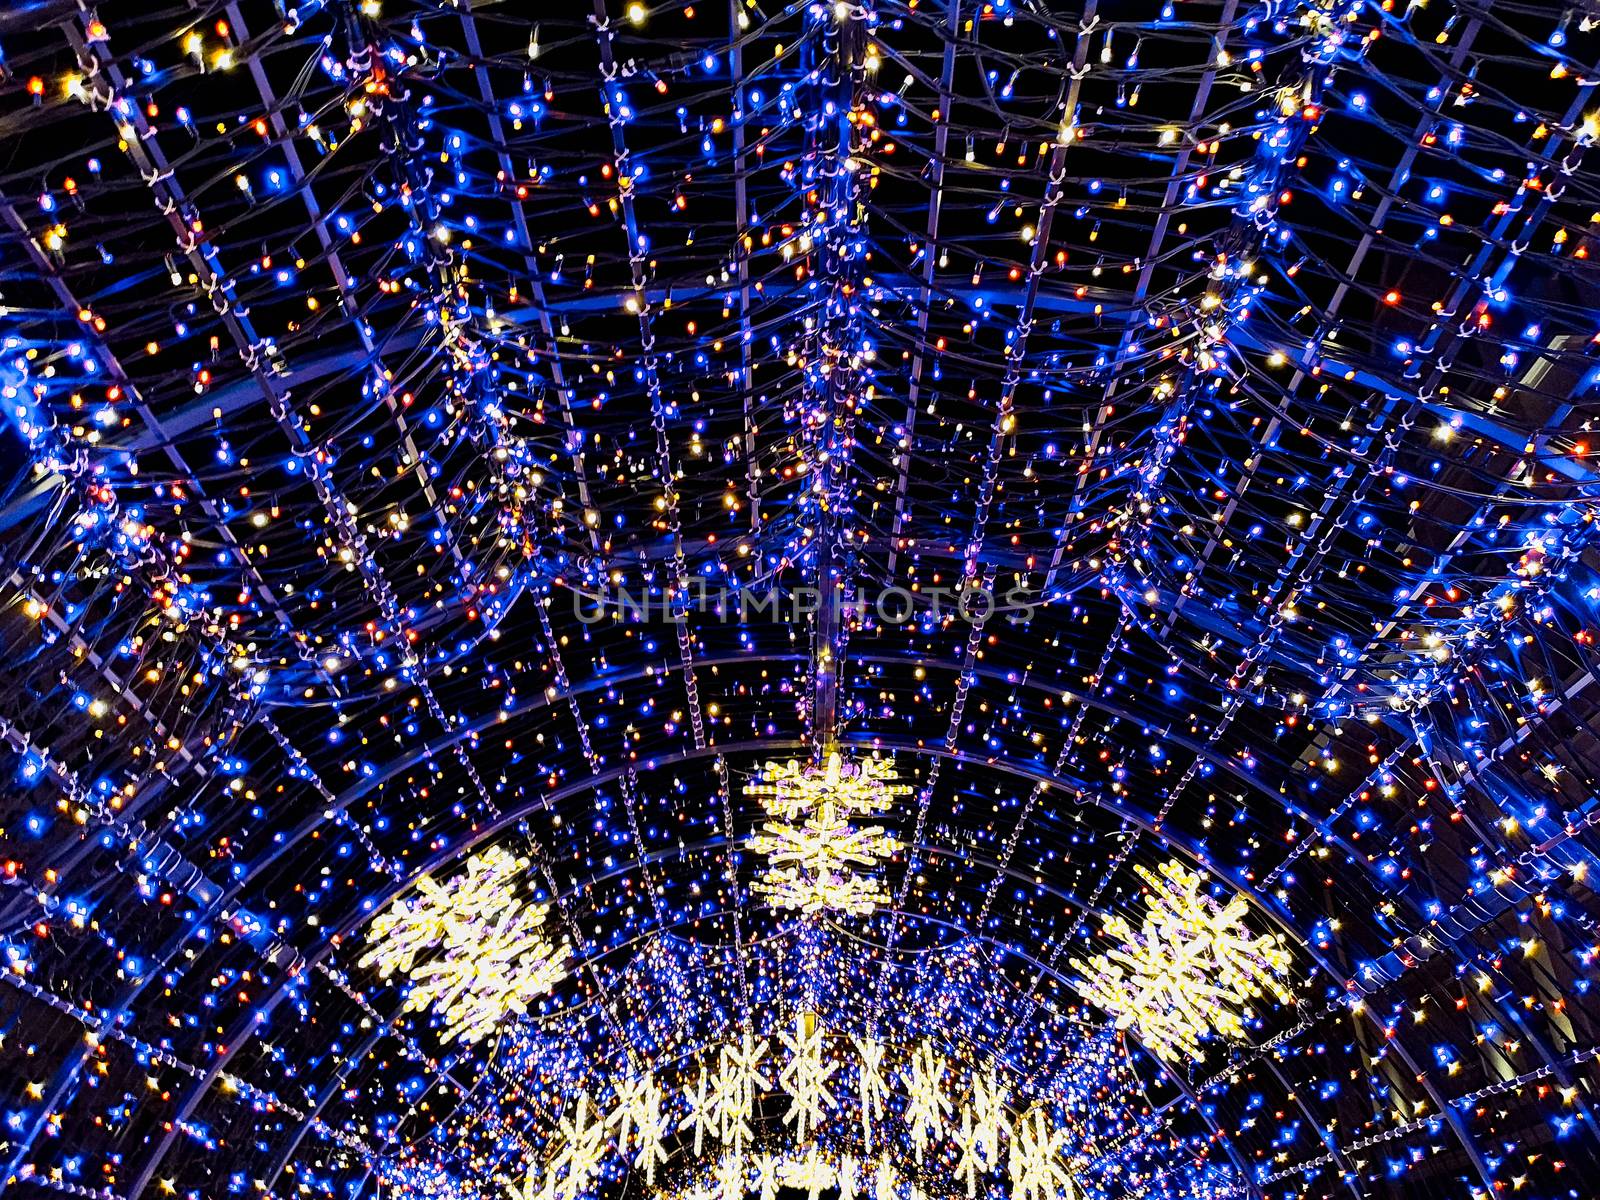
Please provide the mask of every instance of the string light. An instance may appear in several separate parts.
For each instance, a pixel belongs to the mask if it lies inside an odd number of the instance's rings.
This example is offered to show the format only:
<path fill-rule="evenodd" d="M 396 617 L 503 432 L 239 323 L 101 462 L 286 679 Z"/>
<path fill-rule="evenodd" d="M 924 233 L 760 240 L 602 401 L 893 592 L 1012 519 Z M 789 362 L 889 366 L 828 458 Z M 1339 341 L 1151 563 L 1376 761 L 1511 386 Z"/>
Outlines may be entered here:
<path fill-rule="evenodd" d="M 7 996 L 0 1181 L 70 1195 L 580 1199 L 599 1194 L 871 1200 L 1325 1197 L 1399 1190 L 1568 1195 L 1597 1157 L 1582 1072 L 1592 1068 L 1595 560 L 1592 21 L 1533 6 L 1294 4 L 1138 13 L 1009 3 L 587 4 L 530 18 L 453 5 L 337 1 L 7 27 L 17 96 L 0 205 L 9 281 L 0 319 L 0 550 L 4 550 L 0 986 Z"/>

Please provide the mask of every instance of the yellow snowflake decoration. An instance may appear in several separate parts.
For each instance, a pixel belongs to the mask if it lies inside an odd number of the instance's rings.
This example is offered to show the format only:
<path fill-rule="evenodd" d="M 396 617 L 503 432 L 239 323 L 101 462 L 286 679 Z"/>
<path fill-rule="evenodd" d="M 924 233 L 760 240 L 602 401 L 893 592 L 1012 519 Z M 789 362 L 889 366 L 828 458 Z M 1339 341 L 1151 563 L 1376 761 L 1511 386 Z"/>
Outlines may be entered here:
<path fill-rule="evenodd" d="M 911 786 L 898 782 L 892 761 L 868 757 L 845 764 L 839 753 L 831 753 L 822 767 L 793 760 L 767 763 L 762 769 L 761 780 L 746 786 L 745 794 L 761 799 L 770 816 L 784 820 L 795 820 L 830 804 L 846 817 L 871 816 L 889 811 L 895 797 L 910 794 Z"/>
<path fill-rule="evenodd" d="M 1284 1004 L 1292 999 L 1286 985 L 1291 959 L 1276 936 L 1253 934 L 1243 922 L 1249 903 L 1237 893 L 1222 907 L 1202 890 L 1202 877 L 1169 860 L 1157 874 L 1141 866 L 1134 867 L 1149 886 L 1145 916 L 1138 933 L 1121 916 L 1106 917 L 1102 930 L 1120 945 L 1106 953 L 1072 963 L 1081 978 L 1075 984 L 1083 998 L 1113 1017 L 1119 1029 L 1135 1029 L 1145 1047 L 1173 1062 L 1200 1056 L 1200 1042 L 1213 1035 L 1235 1040 L 1244 1038 L 1243 1020 L 1253 1016 L 1251 1003 L 1269 994 Z"/>
<path fill-rule="evenodd" d="M 405 1011 L 437 1010 L 445 1019 L 444 1040 L 479 1041 L 491 1034 L 508 1013 L 525 1013 L 530 1002 L 549 991 L 565 976 L 566 942 L 554 947 L 543 932 L 549 905 L 527 903 L 516 895 L 528 863 L 497 847 L 470 857 L 464 873 L 444 883 L 425 877 L 417 881 L 415 893 L 394 903 L 373 921 L 369 936 L 372 947 L 358 960 L 361 967 L 374 967 L 382 979 L 404 973 L 412 983 L 404 1004 Z"/>
<path fill-rule="evenodd" d="M 963 1068 L 928 1038 L 902 1049 L 891 1068 L 888 1046 L 871 1038 L 827 1032 L 814 1012 L 802 1010 L 776 1029 L 775 1042 L 746 1029 L 738 1040 L 705 1047 L 698 1072 L 676 1084 L 677 1103 L 668 1102 L 671 1088 L 648 1071 L 613 1081 L 614 1101 L 603 1116 L 585 1091 L 569 1119 L 562 1108 L 543 1155 L 529 1166 L 520 1186 L 505 1174 L 498 1177 L 506 1200 L 587 1200 L 610 1153 L 642 1174 L 647 1200 L 777 1200 L 785 1189 L 817 1195 L 837 1190 L 837 1200 L 929 1200 L 913 1177 L 900 1175 L 894 1139 L 880 1127 L 886 1113 L 901 1112 L 915 1163 L 937 1173 L 952 1166 L 968 1197 L 991 1194 L 1002 1176 L 1012 1200 L 1082 1200 L 1075 1173 L 1084 1165 L 1071 1129 L 1046 1101 L 1023 1109 L 1013 1106 L 1013 1090 L 992 1066 Z M 789 1100 L 781 1122 L 787 1133 L 757 1148 L 751 1123 L 762 1110 L 760 1100 L 773 1091 Z M 846 1128 L 859 1119 L 867 1156 L 837 1153 L 818 1141 L 841 1109 Z M 688 1169 L 658 1182 L 656 1167 L 670 1161 Z M 671 1133 L 691 1134 L 669 1153 Z"/>
<path fill-rule="evenodd" d="M 1011 1200 L 1078 1200 L 1078 1193 L 1073 1176 L 1062 1155 L 1068 1140 L 1067 1132 L 1053 1122 L 1042 1108 L 1036 1107 L 1019 1119 L 1012 1134 L 1009 1168 Z"/>
<path fill-rule="evenodd" d="M 753 852 L 767 856 L 769 866 L 754 886 L 777 907 L 809 914 L 830 911 L 853 917 L 867 915 L 889 898 L 880 881 L 867 872 L 889 858 L 901 845 L 877 825 L 858 827 L 851 820 L 889 811 L 896 797 L 910 792 L 909 786 L 896 782 L 892 763 L 870 757 L 846 765 L 838 754 L 831 754 L 823 766 L 794 762 L 766 764 L 761 781 L 748 786 L 745 793 L 759 799 L 771 819 L 749 843 Z"/>

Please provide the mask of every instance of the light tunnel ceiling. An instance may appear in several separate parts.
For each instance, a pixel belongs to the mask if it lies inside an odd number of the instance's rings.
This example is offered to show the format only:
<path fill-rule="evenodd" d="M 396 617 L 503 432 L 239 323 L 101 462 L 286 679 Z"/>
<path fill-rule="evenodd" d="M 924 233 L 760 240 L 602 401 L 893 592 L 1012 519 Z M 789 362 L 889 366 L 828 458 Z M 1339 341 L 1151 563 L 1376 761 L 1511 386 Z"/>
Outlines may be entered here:
<path fill-rule="evenodd" d="M 1594 1196 L 1596 1084 L 1596 567 L 1596 28 L 1587 11 L 1528 0 L 649 2 L 14 0 L 0 8 L 0 718 L 0 1191 L 10 1196 L 772 1200 Z"/>

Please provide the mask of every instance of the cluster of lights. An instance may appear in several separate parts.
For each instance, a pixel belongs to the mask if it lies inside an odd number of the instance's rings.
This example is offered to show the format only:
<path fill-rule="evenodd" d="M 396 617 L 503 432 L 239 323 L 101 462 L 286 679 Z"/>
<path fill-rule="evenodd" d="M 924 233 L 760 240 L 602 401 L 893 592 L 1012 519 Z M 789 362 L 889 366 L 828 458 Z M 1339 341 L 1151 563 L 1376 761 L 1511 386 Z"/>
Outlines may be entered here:
<path fill-rule="evenodd" d="M 564 978 L 567 947 L 552 945 L 544 930 L 549 905 L 532 903 L 518 894 L 526 888 L 527 861 L 498 846 L 468 858 L 464 872 L 443 883 L 423 876 L 412 894 L 396 901 L 373 920 L 369 933 L 370 947 L 358 961 L 385 979 L 400 973 L 409 979 L 404 1008 L 409 1011 L 436 1011 L 444 1018 L 443 1039 L 473 1042 L 489 1037 L 509 1014 L 520 1014 Z"/>
<path fill-rule="evenodd" d="M 0 1182 L 80 1196 L 345 1195 L 367 1178 L 400 1197 L 578 1200 L 630 1176 L 670 1200 L 932 1196 L 1325 1196 L 1462 1165 L 1469 1190 L 1556 1196 L 1583 1167 L 1593 979 L 1593 775 L 1581 729 L 1595 660 L 1595 459 L 1585 432 L 1591 304 L 1547 299 L 1541 274 L 1585 288 L 1595 114 L 1582 115 L 1588 18 L 1455 12 L 1450 3 L 1245 5 L 1215 29 L 1173 5 L 1148 23 L 1009 3 L 733 5 L 726 30 L 710 4 L 604 2 L 533 26 L 460 6 L 330 0 L 139 35 L 85 14 L 51 57 L 7 28 L 4 62 L 26 65 L 0 236 L 26 267 L 0 320 L 0 402 L 31 468 L 0 506 L 12 598 L 4 733 L 21 799 L 5 826 L 3 978 L 24 1014 L 7 1029 Z M 842 622 L 799 659 L 793 633 L 696 628 L 690 589 L 872 572 L 924 597 L 957 578 L 969 601 L 1020 580 L 1033 608 Z M 622 584 L 671 595 L 677 630 L 571 624 L 562 589 Z M 513 1054 L 565 1020 L 603 1085 Z M 780 758 L 839 741 L 932 758 L 913 806 L 887 757 Z M 1168 843 L 1254 892 L 1221 901 L 1177 861 L 1147 868 Z M 325 955 L 405 881 L 347 977 Z M 223 1171 L 242 1099 L 266 1165 Z M 957 946 L 984 986 L 942 989 L 928 979 Z M 713 1035 L 660 1037 L 660 1009 L 697 1009 Z M 730 798 L 746 761 L 762 761 L 753 829 Z M 80 123 L 102 156 L 45 164 Z M 1250 926 L 1255 904 L 1298 933 L 1292 952 Z M 1230 1070 L 1171 1085 L 1224 1040 Z M 161 245 L 166 271 L 100 286 Z M 1500 96 L 1510 70 L 1544 78 L 1548 95 Z M 493 821 L 510 843 L 450 864 Z M 89 1049 L 58 1062 L 51 1020 Z M 292 93 L 280 63 L 314 46 Z M 597 81 L 611 137 L 589 136 Z M 338 1061 L 339 1091 L 301 1065 Z M 1007 1107 L 1003 1071 L 1035 1107 Z M 961 1032 L 929 1037 L 923 1007 Z"/>
<path fill-rule="evenodd" d="M 728 1153 L 708 1169 L 671 1188 L 661 1189 L 654 1193 L 661 1200 L 739 1200 L 752 1194 L 760 1200 L 777 1200 L 783 1191 L 802 1193 L 810 1200 L 837 1193 L 838 1200 L 927 1200 L 942 1193 L 925 1188 L 919 1179 L 901 1174 L 892 1158 L 882 1155 L 873 1161 L 813 1144 L 802 1148 L 784 1148 L 748 1157 Z M 1023 1134 L 1028 1148 L 1020 1153 L 1030 1162 L 1042 1158 L 1040 1166 L 1022 1165 L 1023 1173 L 1010 1194 L 1032 1200 L 1078 1200 L 1071 1179 L 1034 1149 L 1038 1144 L 1035 1126 L 1027 1126 Z M 512 1200 L 526 1200 L 520 1193 Z"/>
<path fill-rule="evenodd" d="M 501 1178 L 512 1200 L 576 1200 L 590 1190 L 611 1155 L 655 1189 L 658 1170 L 670 1162 L 674 1184 L 660 1195 L 692 1193 L 709 1174 L 723 1200 L 738 1200 L 749 1190 L 766 1191 L 762 1173 L 780 1159 L 804 1158 L 812 1164 L 807 1184 L 852 1198 L 871 1176 L 873 1197 L 919 1196 L 920 1188 L 900 1176 L 948 1160 L 968 1197 L 990 1192 L 990 1176 L 1003 1172 L 1011 1195 L 1033 1200 L 1077 1200 L 1068 1132 L 1048 1103 L 1014 1103 L 1011 1084 L 990 1067 L 962 1071 L 928 1038 L 908 1048 L 899 1063 L 885 1044 L 870 1037 L 828 1034 L 816 1013 L 801 1011 L 777 1031 L 778 1054 L 767 1037 L 749 1034 L 705 1052 L 714 1067 L 702 1069 L 675 1095 L 650 1071 L 616 1080 L 606 1105 L 585 1089 L 535 1141 L 544 1147 L 517 1180 Z M 757 1132 L 764 1097 L 785 1105 L 779 1122 L 785 1134 L 771 1150 Z M 860 1145 L 860 1156 L 832 1141 L 839 1116 L 845 1145 Z"/>
<path fill-rule="evenodd" d="M 1267 995 L 1289 1004 L 1290 955 L 1276 935 L 1254 935 L 1245 923 L 1249 902 L 1237 893 L 1221 906 L 1205 891 L 1203 877 L 1171 859 L 1154 872 L 1137 863 L 1133 868 L 1146 884 L 1145 914 L 1137 931 L 1120 914 L 1105 917 L 1101 933 L 1118 944 L 1112 949 L 1072 965 L 1080 977 L 1076 986 L 1085 999 L 1113 1017 L 1120 1028 L 1135 1030 L 1145 1047 L 1172 1062 L 1190 1061 L 1204 1054 L 1203 1042 L 1213 1035 L 1241 1041 L 1246 1035 L 1245 1022 L 1254 1016 L 1251 1005 Z"/>
<path fill-rule="evenodd" d="M 907 794 L 909 786 L 896 782 L 892 762 L 868 757 L 847 762 L 835 751 L 821 763 L 768 763 L 759 782 L 747 786 L 746 793 L 760 799 L 770 819 L 749 842 L 750 851 L 765 856 L 768 862 L 755 887 L 777 907 L 812 914 L 830 912 L 849 917 L 867 916 L 888 899 L 880 879 L 870 872 L 886 863 L 901 846 L 878 825 L 858 825 L 859 819 L 889 812 L 895 796 Z"/>

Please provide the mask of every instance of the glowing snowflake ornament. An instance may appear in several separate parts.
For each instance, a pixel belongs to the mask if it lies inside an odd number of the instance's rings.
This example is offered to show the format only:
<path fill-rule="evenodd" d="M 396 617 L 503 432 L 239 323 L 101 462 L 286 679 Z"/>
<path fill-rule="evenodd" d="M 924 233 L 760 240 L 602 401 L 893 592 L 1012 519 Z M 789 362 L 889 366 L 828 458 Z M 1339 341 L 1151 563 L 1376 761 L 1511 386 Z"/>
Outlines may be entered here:
<path fill-rule="evenodd" d="M 590 1179 L 597 1173 L 608 1151 L 608 1139 L 604 1119 L 596 1120 L 597 1111 L 588 1091 L 582 1091 L 578 1098 L 571 1118 L 563 1116 L 558 1123 L 560 1146 L 551 1162 L 550 1173 L 553 1180 L 556 1200 L 575 1200 L 587 1191 Z"/>
<path fill-rule="evenodd" d="M 870 1154 L 873 1150 L 873 1131 L 875 1122 L 882 1121 L 887 1087 L 883 1067 L 885 1046 L 872 1038 L 851 1038 L 859 1059 L 858 1085 L 861 1132 L 865 1150 Z"/>
<path fill-rule="evenodd" d="M 528 863 L 498 846 L 469 858 L 465 873 L 443 883 L 424 877 L 417 882 L 415 894 L 396 902 L 373 921 L 370 932 L 371 948 L 359 959 L 359 966 L 374 967 L 381 978 L 405 973 L 411 983 L 404 1005 L 405 1011 L 435 1010 L 444 1017 L 443 1040 L 479 1041 L 490 1035 L 508 1013 L 525 1013 L 529 1004 L 565 977 L 566 946 L 554 947 L 543 932 L 549 906 L 529 903 L 516 895 Z"/>
<path fill-rule="evenodd" d="M 792 1103 L 783 1118 L 785 1124 L 795 1124 L 797 1142 L 807 1142 L 811 1131 L 825 1124 L 827 1110 L 835 1107 L 836 1102 L 829 1083 L 838 1065 L 825 1057 L 824 1047 L 825 1033 L 812 1014 L 800 1014 L 796 1016 L 793 1037 L 786 1031 L 779 1033 L 779 1040 L 789 1052 L 789 1058 L 780 1075 L 780 1083 L 789 1093 Z"/>
<path fill-rule="evenodd" d="M 786 1163 L 780 1170 L 780 1178 L 785 1186 L 806 1193 L 808 1200 L 818 1200 L 823 1191 L 832 1190 L 837 1184 L 837 1172 L 821 1155 L 815 1145 L 809 1147 L 804 1158 Z"/>
<path fill-rule="evenodd" d="M 1019 1120 L 1014 1132 L 1009 1167 L 1012 1200 L 1078 1200 L 1078 1190 L 1061 1154 L 1067 1139 L 1066 1131 L 1053 1124 L 1043 1109 L 1035 1108 Z"/>
<path fill-rule="evenodd" d="M 742 1200 L 745 1193 L 748 1173 L 743 1155 L 737 1152 L 729 1152 L 719 1160 L 715 1174 L 718 1195 L 721 1200 Z"/>
<path fill-rule="evenodd" d="M 911 1058 L 909 1069 L 904 1076 L 908 1101 L 905 1116 L 917 1164 L 922 1164 L 925 1150 L 943 1137 L 945 1123 L 951 1112 L 951 1101 L 944 1091 L 943 1080 L 946 1073 L 945 1061 L 925 1038 Z"/>
<path fill-rule="evenodd" d="M 1007 1109 L 1010 1099 L 1010 1089 L 991 1071 L 973 1072 L 971 1080 L 972 1109 L 974 1117 L 974 1127 L 972 1131 L 973 1150 L 978 1170 L 991 1171 L 999 1164 L 1002 1138 L 1011 1136 Z"/>
<path fill-rule="evenodd" d="M 657 1166 L 667 1161 L 665 1138 L 668 1130 L 662 1116 L 663 1090 L 652 1074 L 647 1073 L 621 1081 L 616 1086 L 616 1105 L 607 1118 L 607 1124 L 616 1127 L 616 1146 L 624 1153 L 632 1133 L 637 1151 L 632 1160 L 633 1167 L 643 1172 L 647 1184 L 654 1185 Z"/>
<path fill-rule="evenodd" d="M 1106 953 L 1072 964 L 1082 977 L 1075 983 L 1083 998 L 1112 1016 L 1120 1029 L 1135 1029 L 1146 1048 L 1171 1062 L 1200 1056 L 1202 1041 L 1211 1036 L 1242 1039 L 1253 1001 L 1269 994 L 1284 1004 L 1292 999 L 1286 985 L 1291 960 L 1275 936 L 1253 934 L 1243 923 L 1249 903 L 1239 894 L 1222 907 L 1203 892 L 1201 876 L 1170 860 L 1156 873 L 1142 867 L 1135 868 L 1148 885 L 1145 917 L 1137 933 L 1121 916 L 1106 917 L 1102 930 L 1120 945 Z"/>
<path fill-rule="evenodd" d="M 542 1174 L 540 1165 L 536 1163 L 528 1166 L 520 1186 L 504 1175 L 498 1177 L 507 1200 L 553 1200 L 553 1191 Z"/>
<path fill-rule="evenodd" d="M 761 799 L 769 814 L 778 819 L 795 820 L 828 804 L 847 817 L 878 815 L 891 809 L 895 796 L 910 794 L 911 786 L 898 782 L 892 761 L 869 757 L 845 763 L 839 754 L 833 752 L 822 767 L 797 761 L 769 762 L 763 768 L 760 781 L 746 786 L 745 794 Z"/>
<path fill-rule="evenodd" d="M 771 819 L 750 842 L 751 850 L 768 858 L 768 865 L 755 887 L 777 907 L 814 915 L 826 911 L 853 917 L 867 915 L 889 898 L 881 882 L 868 872 L 892 856 L 901 846 L 878 825 L 857 827 L 852 820 L 889 811 L 895 796 L 909 792 L 909 786 L 896 783 L 892 764 L 872 757 L 845 764 L 838 754 L 831 754 L 822 766 L 794 762 L 766 764 L 761 781 L 746 788 L 747 794 L 759 798 Z"/>
<path fill-rule="evenodd" d="M 758 1097 L 772 1086 L 771 1081 L 759 1070 L 767 1052 L 767 1039 L 755 1039 L 749 1031 L 745 1031 L 739 1046 L 725 1045 L 720 1050 L 718 1071 L 715 1081 L 715 1099 L 721 1139 L 735 1155 L 742 1156 L 754 1135 L 750 1121 L 755 1112 Z"/>
<path fill-rule="evenodd" d="M 702 1156 L 707 1140 L 716 1140 L 720 1137 L 721 1125 L 719 1097 L 714 1079 L 708 1071 L 702 1069 L 691 1086 L 685 1088 L 683 1094 L 688 1113 L 679 1124 L 679 1130 L 692 1130 L 694 1153 L 696 1157 Z"/>

